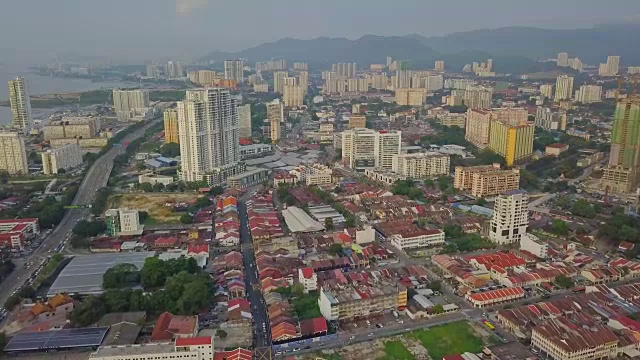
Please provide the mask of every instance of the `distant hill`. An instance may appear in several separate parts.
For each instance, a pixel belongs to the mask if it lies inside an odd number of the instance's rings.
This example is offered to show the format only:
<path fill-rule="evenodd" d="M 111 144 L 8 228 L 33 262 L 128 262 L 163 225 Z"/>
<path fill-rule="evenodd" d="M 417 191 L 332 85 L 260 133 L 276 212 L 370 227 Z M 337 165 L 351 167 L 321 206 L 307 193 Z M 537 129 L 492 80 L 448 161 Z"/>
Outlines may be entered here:
<path fill-rule="evenodd" d="M 448 69 L 460 70 L 464 64 L 493 58 L 496 71 L 503 73 L 519 73 L 539 71 L 554 68 L 553 64 L 538 62 L 542 60 L 555 57 L 560 51 L 568 52 L 570 57 L 579 56 L 585 63 L 594 64 L 605 61 L 607 55 L 620 55 L 622 65 L 640 65 L 640 37 L 634 35 L 640 33 L 640 24 L 624 24 L 594 27 L 590 29 L 562 30 L 554 30 L 525 27 L 511 27 L 463 32 L 437 37 L 426 37 L 415 34 L 404 36 L 381 36 L 367 35 L 355 40 L 322 37 L 310 40 L 287 38 L 263 44 L 235 53 L 228 53 L 216 51 L 210 53 L 203 59 L 220 61 L 235 58 L 244 58 L 252 62 L 273 59 L 283 59 L 308 62 L 312 66 L 320 66 L 325 67 L 329 64 L 339 62 L 354 62 L 364 65 L 375 63 L 385 63 L 387 56 L 409 61 L 410 67 L 422 68 L 433 66 L 433 61 L 441 59 L 446 61 Z"/>
<path fill-rule="evenodd" d="M 409 35 L 408 37 L 418 41 L 442 53 L 449 53 L 467 50 L 475 50 L 487 52 L 495 56 L 499 55 L 525 57 L 538 60 L 556 57 L 559 52 L 568 52 L 570 57 L 578 56 L 582 61 L 591 64 L 605 62 L 608 55 L 621 55 L 621 64 L 627 65 L 640 65 L 640 37 L 634 35 L 640 33 L 640 24 L 618 24 L 616 25 L 605 25 L 587 29 L 563 30 L 555 30 L 526 27 L 508 27 L 455 33 L 439 37 L 423 37 L 419 35 Z"/>

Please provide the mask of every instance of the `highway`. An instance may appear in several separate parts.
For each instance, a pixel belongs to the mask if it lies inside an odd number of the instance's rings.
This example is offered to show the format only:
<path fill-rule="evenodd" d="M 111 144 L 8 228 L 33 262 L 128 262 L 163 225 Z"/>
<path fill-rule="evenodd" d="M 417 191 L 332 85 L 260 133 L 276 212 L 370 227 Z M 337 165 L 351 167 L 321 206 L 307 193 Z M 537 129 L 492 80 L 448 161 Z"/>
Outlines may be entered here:
<path fill-rule="evenodd" d="M 39 247 L 20 261 L 16 261 L 16 268 L 5 280 L 0 283 L 0 305 L 4 303 L 14 290 L 22 286 L 27 279 L 34 273 L 39 263 L 60 244 L 64 242 L 66 238 L 78 221 L 85 218 L 89 213 L 89 208 L 67 209 L 62 220 L 50 235 L 46 237 Z M 114 146 L 103 155 L 95 161 L 85 176 L 71 205 L 87 205 L 91 204 L 98 189 L 105 187 L 111 172 L 114 158 L 122 152 L 123 148 L 119 146 Z M 146 130 L 163 118 L 159 117 L 152 120 L 148 123 L 125 137 L 120 143 L 129 142 L 143 135 Z M 24 268 L 23 264 L 31 261 L 35 264 L 28 268 Z"/>

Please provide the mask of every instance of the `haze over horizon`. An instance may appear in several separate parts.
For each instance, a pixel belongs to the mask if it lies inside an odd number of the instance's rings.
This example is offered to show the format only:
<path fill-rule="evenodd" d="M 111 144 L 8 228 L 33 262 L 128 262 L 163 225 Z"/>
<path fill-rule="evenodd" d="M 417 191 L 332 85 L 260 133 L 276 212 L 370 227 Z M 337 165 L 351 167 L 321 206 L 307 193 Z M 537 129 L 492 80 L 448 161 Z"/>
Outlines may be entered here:
<path fill-rule="evenodd" d="M 51 61 L 59 56 L 96 56 L 121 60 L 140 61 L 169 57 L 184 58 L 201 56 L 213 50 L 238 51 L 253 46 L 287 37 L 306 39 L 321 37 L 344 37 L 352 39 L 365 35 L 403 35 L 416 33 L 427 36 L 435 36 L 464 31 L 511 26 L 529 26 L 558 29 L 588 28 L 596 25 L 640 20 L 640 2 L 632 0 L 615 0 L 604 2 L 592 0 L 566 1 L 541 0 L 527 3 L 501 0 L 486 0 L 481 5 L 472 5 L 466 0 L 439 1 L 425 0 L 400 0 L 393 2 L 373 1 L 364 6 L 360 2 L 332 0 L 308 3 L 303 1 L 275 0 L 264 2 L 241 0 L 230 2 L 215 0 L 112 0 L 105 2 L 82 0 L 64 0 L 64 6 L 51 0 L 6 0 L 0 15 L 0 32 L 13 36 L 5 36 L 0 44 L 0 62 L 40 63 Z"/>

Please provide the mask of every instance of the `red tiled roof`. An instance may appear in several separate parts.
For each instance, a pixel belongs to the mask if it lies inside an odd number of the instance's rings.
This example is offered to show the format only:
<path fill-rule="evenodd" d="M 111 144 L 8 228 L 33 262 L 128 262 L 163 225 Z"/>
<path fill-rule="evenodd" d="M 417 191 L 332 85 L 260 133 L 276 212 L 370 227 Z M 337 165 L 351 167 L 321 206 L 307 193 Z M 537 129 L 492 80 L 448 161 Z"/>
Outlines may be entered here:
<path fill-rule="evenodd" d="M 519 287 L 515 287 L 511 288 L 507 288 L 494 290 L 478 293 L 469 294 L 468 296 L 472 299 L 479 302 L 492 301 L 499 302 L 497 301 L 515 296 L 519 296 L 524 295 L 524 290 Z"/>
<path fill-rule="evenodd" d="M 191 254 L 208 253 L 209 251 L 209 246 L 206 244 L 197 244 L 195 245 L 190 245 L 189 244 L 187 253 Z"/>
<path fill-rule="evenodd" d="M 216 351 L 214 355 L 214 360 L 253 360 L 253 352 L 246 349 L 239 348 L 234 350 L 228 351 Z"/>
<path fill-rule="evenodd" d="M 313 274 L 313 269 L 309 267 L 305 268 L 302 268 L 301 271 L 303 277 L 307 279 L 308 279 L 312 278 Z"/>
<path fill-rule="evenodd" d="M 207 345 L 211 345 L 212 343 L 212 338 L 210 337 L 188 337 L 184 338 L 177 338 L 175 341 L 175 345 L 176 347 L 181 346 L 192 346 Z"/>

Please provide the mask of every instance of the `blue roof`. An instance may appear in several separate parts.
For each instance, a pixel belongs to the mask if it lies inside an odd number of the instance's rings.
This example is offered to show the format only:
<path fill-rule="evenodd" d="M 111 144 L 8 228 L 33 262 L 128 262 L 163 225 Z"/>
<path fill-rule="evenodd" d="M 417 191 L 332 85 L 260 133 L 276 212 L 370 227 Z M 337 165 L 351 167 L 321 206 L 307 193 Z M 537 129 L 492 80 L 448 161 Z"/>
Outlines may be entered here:
<path fill-rule="evenodd" d="M 36 350 L 45 351 L 49 349 L 65 349 L 85 347 L 98 347 L 101 343 L 110 327 L 92 327 L 90 328 L 77 328 L 45 331 L 33 332 L 21 332 L 16 334 L 8 343 L 4 349 L 5 352 L 18 351 L 32 351 Z"/>
<path fill-rule="evenodd" d="M 163 167 L 167 165 L 155 159 L 147 159 L 149 160 L 145 160 L 145 164 L 152 167 L 157 168 Z"/>
<path fill-rule="evenodd" d="M 162 157 L 157 157 L 155 160 L 159 161 L 163 163 L 164 163 L 170 164 L 176 162 L 178 161 L 172 158 Z"/>

